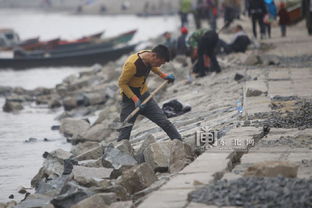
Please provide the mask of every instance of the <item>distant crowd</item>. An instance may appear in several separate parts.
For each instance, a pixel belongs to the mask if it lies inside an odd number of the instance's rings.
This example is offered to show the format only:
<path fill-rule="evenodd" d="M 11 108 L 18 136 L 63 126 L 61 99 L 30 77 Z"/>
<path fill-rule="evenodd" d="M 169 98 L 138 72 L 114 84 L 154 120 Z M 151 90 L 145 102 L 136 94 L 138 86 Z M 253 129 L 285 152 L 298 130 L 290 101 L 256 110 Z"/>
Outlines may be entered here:
<path fill-rule="evenodd" d="M 185 56 L 191 58 L 192 68 L 192 72 L 196 74 L 196 78 L 205 76 L 211 72 L 221 73 L 221 68 L 216 57 L 221 54 L 225 55 L 237 52 L 245 52 L 252 41 L 258 38 L 257 26 L 259 27 L 260 33 L 260 39 L 271 38 L 271 24 L 276 21 L 279 24 L 282 38 L 287 35 L 287 26 L 290 22 L 290 18 L 285 6 L 285 2 L 279 2 L 277 6 L 274 0 L 246 0 L 242 2 L 239 0 L 180 0 L 180 9 L 179 13 L 181 22 L 180 29 L 180 34 L 177 39 L 173 39 L 171 33 L 167 32 L 163 34 L 165 40 L 163 44 L 169 48 L 173 58 L 177 56 Z M 233 37 L 229 43 L 219 38 L 219 34 L 223 29 L 228 29 L 235 19 L 240 19 L 241 14 L 246 15 L 250 18 L 252 27 L 253 38 L 250 38 L 241 25 L 235 25 L 233 31 Z M 189 35 L 189 19 L 192 14 L 196 30 Z M 218 28 L 217 21 L 218 17 L 223 17 L 223 26 Z M 202 27 L 203 20 L 209 23 L 209 28 Z M 243 10 L 241 7 L 242 3 L 244 4 Z"/>

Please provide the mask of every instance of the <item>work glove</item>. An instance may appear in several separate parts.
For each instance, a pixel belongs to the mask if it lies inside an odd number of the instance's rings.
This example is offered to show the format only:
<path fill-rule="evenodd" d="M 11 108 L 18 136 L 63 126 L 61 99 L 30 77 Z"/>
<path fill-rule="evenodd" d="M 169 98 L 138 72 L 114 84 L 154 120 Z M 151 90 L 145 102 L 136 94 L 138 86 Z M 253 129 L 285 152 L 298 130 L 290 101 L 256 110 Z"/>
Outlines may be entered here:
<path fill-rule="evenodd" d="M 135 108 L 139 107 L 141 111 L 143 108 L 144 110 L 145 104 L 142 104 L 141 100 L 136 96 L 134 96 L 131 98 L 135 105 Z"/>
<path fill-rule="evenodd" d="M 163 79 L 168 80 L 168 83 L 173 83 L 175 80 L 175 76 L 172 74 L 163 74 L 162 78 L 163 76 Z"/>

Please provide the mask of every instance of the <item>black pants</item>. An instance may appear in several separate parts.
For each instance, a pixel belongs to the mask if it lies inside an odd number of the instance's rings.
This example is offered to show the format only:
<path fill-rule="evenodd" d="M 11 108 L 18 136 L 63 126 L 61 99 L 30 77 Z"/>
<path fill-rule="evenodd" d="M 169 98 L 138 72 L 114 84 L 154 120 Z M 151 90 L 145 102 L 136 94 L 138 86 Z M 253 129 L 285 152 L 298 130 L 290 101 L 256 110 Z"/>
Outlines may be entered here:
<path fill-rule="evenodd" d="M 281 36 L 283 37 L 287 36 L 286 35 L 287 28 L 286 30 L 287 27 L 286 24 L 282 24 L 284 25 L 280 25 L 281 32 Z"/>
<path fill-rule="evenodd" d="M 166 116 L 157 104 L 154 99 L 152 99 L 145 105 L 144 109 L 139 111 L 139 114 L 141 114 L 150 120 L 155 123 L 165 131 L 170 138 L 171 139 L 181 139 L 181 135 L 178 132 L 174 125 L 168 120 Z M 134 102 L 130 99 L 123 95 L 122 101 L 121 104 L 121 110 L 120 119 L 122 123 L 125 119 L 135 108 Z M 119 134 L 118 141 L 125 139 L 129 140 L 131 132 L 133 126 L 128 127 L 124 128 L 121 129 Z M 142 101 L 148 97 L 150 93 L 146 92 L 140 99 Z M 138 115 L 137 113 L 132 119 L 130 119 L 129 123 L 134 123 Z"/>
<path fill-rule="evenodd" d="M 257 36 L 256 23 L 258 22 L 260 29 L 260 31 L 262 38 L 265 34 L 265 26 L 263 21 L 263 17 L 265 17 L 261 14 L 253 14 L 251 18 L 252 20 L 252 28 L 254 37 L 257 38 Z"/>

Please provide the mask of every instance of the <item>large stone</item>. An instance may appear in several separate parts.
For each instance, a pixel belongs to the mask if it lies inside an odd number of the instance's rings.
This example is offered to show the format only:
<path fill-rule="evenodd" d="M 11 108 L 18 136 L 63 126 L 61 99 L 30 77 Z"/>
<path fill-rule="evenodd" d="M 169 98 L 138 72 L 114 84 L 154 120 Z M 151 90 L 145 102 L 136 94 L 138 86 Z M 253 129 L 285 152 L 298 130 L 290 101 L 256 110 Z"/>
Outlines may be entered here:
<path fill-rule="evenodd" d="M 257 65 L 262 63 L 262 62 L 259 56 L 254 54 L 251 54 L 249 55 L 242 60 L 244 64 L 249 65 Z"/>
<path fill-rule="evenodd" d="M 74 208 L 108 208 L 111 203 L 115 201 L 116 201 L 116 195 L 113 193 L 99 193 L 101 194 L 96 194 L 79 202 L 79 203 L 71 207 Z"/>
<path fill-rule="evenodd" d="M 107 100 L 108 99 L 105 93 L 101 92 L 97 92 L 99 93 L 84 93 L 83 96 L 85 100 L 85 105 L 93 105 L 104 104 Z"/>
<path fill-rule="evenodd" d="M 101 157 L 103 153 L 104 148 L 101 144 L 100 146 L 93 148 L 87 151 L 82 153 L 75 157 L 76 160 L 80 161 L 84 160 L 88 160 L 97 159 Z"/>
<path fill-rule="evenodd" d="M 116 146 L 116 148 L 125 153 L 129 154 L 131 156 L 135 155 L 134 154 L 134 149 L 132 147 L 130 142 L 128 141 L 130 140 L 123 140 L 119 142 L 118 143 Z"/>
<path fill-rule="evenodd" d="M 149 134 L 144 140 L 142 144 L 135 154 L 135 159 L 139 162 L 137 163 L 141 163 L 145 162 L 144 155 L 143 153 L 146 148 L 151 144 L 156 142 L 156 141 L 155 137 L 151 134 Z"/>
<path fill-rule="evenodd" d="M 74 167 L 72 172 L 74 179 L 78 177 L 101 179 L 109 178 L 111 173 L 113 170 L 114 169 L 106 168 L 95 168 L 79 166 L 74 166 Z"/>
<path fill-rule="evenodd" d="M 78 143 L 77 145 L 72 146 L 71 151 L 70 151 L 73 155 L 77 156 L 88 151 L 92 149 L 100 146 L 98 142 L 86 142 L 82 143 Z"/>
<path fill-rule="evenodd" d="M 170 154 L 170 165 L 169 169 L 170 173 L 174 173 L 178 172 L 183 169 L 186 165 L 190 164 L 193 159 L 193 153 L 191 147 L 187 144 L 175 139 L 172 142 Z"/>
<path fill-rule="evenodd" d="M 146 163 L 143 163 L 130 169 L 123 172 L 121 177 L 118 179 L 118 183 L 127 189 L 127 191 L 131 194 L 142 190 L 146 188 L 156 181 L 157 179 L 152 168 Z"/>
<path fill-rule="evenodd" d="M 63 175 L 61 176 L 51 180 L 41 180 L 36 188 L 36 193 L 38 194 L 42 194 L 48 196 L 54 196 L 59 195 L 62 190 L 72 178 L 72 176 L 70 175 Z"/>
<path fill-rule="evenodd" d="M 3 111 L 6 112 L 17 112 L 23 109 L 23 106 L 21 102 L 17 102 L 9 101 L 6 100 L 6 101 L 3 107 Z"/>
<path fill-rule="evenodd" d="M 279 175 L 286 177 L 293 178 L 297 177 L 298 167 L 298 165 L 285 161 L 267 161 L 263 162 L 257 163 L 251 166 L 245 171 L 244 176 L 249 176 L 268 177 L 275 177 Z"/>
<path fill-rule="evenodd" d="M 64 160 L 69 159 L 72 155 L 68 152 L 65 151 L 61 149 L 57 149 L 57 150 L 50 152 L 51 153 L 46 152 L 42 155 L 45 159 L 43 163 L 43 165 L 39 171 L 34 177 L 31 182 L 31 186 L 36 187 L 41 180 L 41 179 L 45 177 L 49 177 L 53 178 L 61 176 L 64 171 Z"/>
<path fill-rule="evenodd" d="M 87 130 L 79 133 L 79 134 L 76 139 L 83 142 L 90 141 L 100 142 L 103 141 L 111 134 L 112 130 L 102 123 L 100 124 L 96 124 L 98 125 L 93 126 Z"/>
<path fill-rule="evenodd" d="M 66 136 L 75 137 L 79 134 L 81 134 L 87 130 L 90 126 L 88 122 L 84 120 L 81 120 L 69 118 L 66 118 L 61 121 L 60 132 L 64 134 Z"/>
<path fill-rule="evenodd" d="M 63 103 L 62 103 L 65 110 L 68 111 L 73 109 L 77 107 L 78 107 L 78 105 L 77 101 L 75 97 L 67 97 L 63 99 Z"/>
<path fill-rule="evenodd" d="M 66 193 L 61 195 L 59 195 L 53 199 L 52 199 L 50 203 L 52 203 L 55 207 L 60 208 L 69 208 L 81 201 L 89 197 L 90 195 L 90 193 L 86 193 L 85 191 L 81 190 L 76 190 L 72 192 L 69 192 L 67 195 Z"/>
<path fill-rule="evenodd" d="M 169 141 L 165 141 L 167 142 L 161 142 L 153 143 L 150 145 L 145 149 L 143 154 L 144 154 L 145 161 L 152 167 L 154 171 L 163 172 L 169 171 L 168 170 L 170 162 L 170 156 L 171 142 Z"/>
<path fill-rule="evenodd" d="M 137 162 L 133 157 L 128 154 L 123 152 L 116 148 L 115 148 L 111 145 L 107 147 L 106 147 L 104 151 L 104 154 L 102 158 L 102 162 L 104 167 L 110 168 L 119 169 L 123 167 L 129 167 L 133 166 L 137 164 Z"/>
<path fill-rule="evenodd" d="M 52 198 L 48 196 L 40 194 L 31 194 L 23 201 L 14 207 L 15 208 L 32 208 L 37 207 L 41 208 L 49 203 Z"/>

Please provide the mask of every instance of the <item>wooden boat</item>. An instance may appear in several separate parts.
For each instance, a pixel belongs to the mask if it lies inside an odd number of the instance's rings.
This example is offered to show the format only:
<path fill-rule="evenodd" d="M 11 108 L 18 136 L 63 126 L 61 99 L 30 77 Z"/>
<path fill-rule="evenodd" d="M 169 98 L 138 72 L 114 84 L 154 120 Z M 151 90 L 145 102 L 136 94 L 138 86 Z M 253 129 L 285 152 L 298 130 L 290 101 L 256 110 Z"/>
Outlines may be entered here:
<path fill-rule="evenodd" d="M 27 44 L 23 46 L 21 46 L 22 49 L 30 51 L 33 50 L 47 50 L 52 48 L 56 46 L 61 39 L 60 38 L 56 38 L 48 41 L 40 41 L 35 43 L 29 44 Z"/>
<path fill-rule="evenodd" d="M 92 51 L 96 49 L 107 48 L 111 48 L 117 45 L 126 43 L 132 39 L 136 32 L 136 30 L 131 30 L 131 31 L 124 33 L 121 34 L 117 36 L 105 39 L 100 40 L 96 40 L 89 42 L 85 42 L 81 44 L 78 42 L 75 44 L 71 44 L 70 47 L 63 47 L 59 45 L 54 47 L 55 48 L 44 50 L 39 50 L 28 52 L 26 51 L 21 53 L 15 54 L 19 56 L 15 56 L 17 57 L 34 57 L 32 56 L 39 57 L 50 56 L 61 55 L 65 55 L 68 53 L 72 53 L 83 52 Z"/>
<path fill-rule="evenodd" d="M 114 48 L 104 48 L 96 49 L 88 51 L 81 51 L 65 54 L 48 57 L 32 57 L 10 58 L 0 58 L 0 69 L 22 69 L 42 67 L 63 66 L 88 66 L 92 65 L 96 63 L 104 64 L 110 61 L 116 60 L 123 55 L 133 51 L 137 44 L 127 46 Z"/>
<path fill-rule="evenodd" d="M 97 38 L 93 39 L 89 39 L 89 41 L 81 39 L 80 41 L 74 42 L 70 44 L 64 44 L 60 43 L 53 48 L 55 50 L 63 50 L 67 49 L 68 51 L 65 52 L 70 52 L 72 50 L 82 49 L 91 47 L 96 46 L 97 43 L 99 46 L 100 47 L 112 47 L 115 45 L 122 43 L 126 43 L 132 39 L 136 32 L 136 30 L 131 30 L 131 31 L 109 38 L 103 39 Z M 66 51 L 57 51 L 60 52 L 64 52 Z"/>
<path fill-rule="evenodd" d="M 100 39 L 104 32 L 104 31 L 97 33 L 74 40 L 70 41 L 62 40 L 59 38 L 53 39 L 48 41 L 33 43 L 35 44 L 28 44 L 21 47 L 24 48 L 22 49 L 31 51 L 32 50 L 48 50 L 53 49 L 57 47 L 61 47 L 65 48 L 74 47 L 77 45 L 89 44 L 91 42 L 95 40 Z"/>

